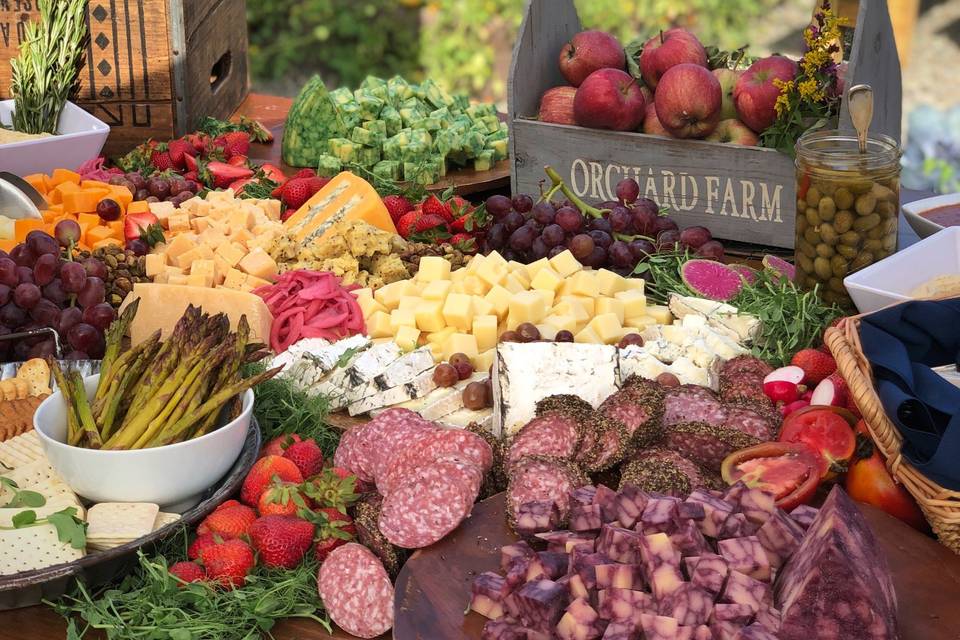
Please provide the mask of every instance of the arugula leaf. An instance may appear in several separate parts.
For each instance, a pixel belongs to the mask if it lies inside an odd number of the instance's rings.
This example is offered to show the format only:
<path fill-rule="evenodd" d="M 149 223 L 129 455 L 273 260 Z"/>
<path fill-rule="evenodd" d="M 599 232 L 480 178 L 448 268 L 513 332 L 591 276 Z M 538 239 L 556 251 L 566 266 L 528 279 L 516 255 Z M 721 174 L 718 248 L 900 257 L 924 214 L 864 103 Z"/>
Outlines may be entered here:
<path fill-rule="evenodd" d="M 355 347 L 353 348 L 348 348 L 340 357 L 337 362 L 335 366 L 337 368 L 341 368 L 346 367 L 354 355 L 362 349 L 359 347 Z"/>
<path fill-rule="evenodd" d="M 12 517 L 13 528 L 17 529 L 26 527 L 35 523 L 37 519 L 37 515 L 35 511 L 31 510 L 27 510 L 19 513 Z"/>
<path fill-rule="evenodd" d="M 68 543 L 73 547 L 77 549 L 85 549 L 86 545 L 86 523 L 77 518 L 77 509 L 74 507 L 69 507 L 65 509 L 47 516 L 46 521 L 56 527 L 60 542 Z"/>

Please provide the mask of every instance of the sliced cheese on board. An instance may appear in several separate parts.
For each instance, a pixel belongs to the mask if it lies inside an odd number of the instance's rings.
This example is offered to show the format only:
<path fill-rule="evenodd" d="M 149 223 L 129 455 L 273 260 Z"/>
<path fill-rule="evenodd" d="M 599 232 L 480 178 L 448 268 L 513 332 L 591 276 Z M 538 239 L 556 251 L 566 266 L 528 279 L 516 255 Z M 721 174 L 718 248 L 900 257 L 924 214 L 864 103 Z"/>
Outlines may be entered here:
<path fill-rule="evenodd" d="M 349 172 L 343 172 L 335 177 L 284 222 L 285 229 L 293 233 L 295 239 L 301 242 L 316 238 L 321 238 L 333 225 L 342 220 L 362 220 L 389 233 L 396 233 L 396 229 L 380 196 L 371 184 Z"/>
<path fill-rule="evenodd" d="M 149 283 L 136 283 L 121 305 L 121 311 L 134 300 L 140 299 L 140 306 L 130 328 L 132 345 L 140 343 L 158 329 L 162 330 L 162 338 L 167 338 L 190 303 L 211 315 L 223 312 L 229 317 L 231 329 L 235 330 L 241 316 L 245 315 L 251 330 L 250 342 L 269 342 L 270 330 L 273 319 L 268 308 L 261 298 L 251 293 L 221 288 Z"/>

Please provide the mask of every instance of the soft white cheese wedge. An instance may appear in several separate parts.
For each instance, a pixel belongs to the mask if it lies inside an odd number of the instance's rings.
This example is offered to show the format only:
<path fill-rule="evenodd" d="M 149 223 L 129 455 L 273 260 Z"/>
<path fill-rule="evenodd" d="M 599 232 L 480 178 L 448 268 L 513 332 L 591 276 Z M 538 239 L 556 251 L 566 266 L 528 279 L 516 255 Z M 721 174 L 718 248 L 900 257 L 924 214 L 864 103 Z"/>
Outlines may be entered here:
<path fill-rule="evenodd" d="M 493 420 L 493 409 L 472 410 L 463 408 L 459 410 L 443 417 L 438 421 L 441 425 L 454 428 L 465 428 L 472 423 L 476 423 L 477 425 L 485 430 L 490 431 Z"/>
<path fill-rule="evenodd" d="M 669 366 L 661 362 L 642 347 L 635 345 L 631 345 L 619 351 L 619 365 L 621 380 L 625 381 L 632 375 L 648 379 L 654 379 L 662 373 L 669 371 Z"/>
<path fill-rule="evenodd" d="M 354 401 L 347 407 L 349 415 L 353 416 L 363 414 L 375 409 L 394 405 L 412 399 L 424 396 L 434 390 L 437 386 L 433 379 L 433 370 L 427 370 L 418 375 L 411 381 L 406 383 Z"/>

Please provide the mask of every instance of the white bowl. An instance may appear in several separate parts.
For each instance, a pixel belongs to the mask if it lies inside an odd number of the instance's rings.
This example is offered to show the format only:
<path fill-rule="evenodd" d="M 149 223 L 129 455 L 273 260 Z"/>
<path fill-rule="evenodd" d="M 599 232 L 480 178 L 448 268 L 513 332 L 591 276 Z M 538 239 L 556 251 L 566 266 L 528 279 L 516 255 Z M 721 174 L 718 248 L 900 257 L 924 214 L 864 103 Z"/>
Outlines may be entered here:
<path fill-rule="evenodd" d="M 110 127 L 77 105 L 67 102 L 61 114 L 58 126 L 58 135 L 4 144 L 0 144 L 0 169 L 22 176 L 37 173 L 51 173 L 56 168 L 75 169 L 92 158 L 98 156 L 110 132 Z M 9 126 L 12 122 L 14 100 L 0 101 L 0 123 Z"/>
<path fill-rule="evenodd" d="M 917 235 L 924 239 L 945 228 L 941 225 L 936 223 L 920 215 L 934 209 L 946 206 L 960 204 L 960 193 L 955 193 L 927 198 L 902 205 L 904 216 Z"/>
<path fill-rule="evenodd" d="M 845 278 L 844 284 L 849 294 L 861 313 L 868 313 L 899 302 L 912 299 L 911 292 L 933 278 L 941 275 L 960 274 L 960 227 L 952 226 L 928 237 L 913 245 Z"/>
<path fill-rule="evenodd" d="M 81 496 L 95 502 L 143 502 L 156 503 L 166 510 L 181 511 L 195 505 L 205 491 L 225 475 L 240 455 L 251 421 L 255 393 L 248 389 L 243 396 L 241 413 L 236 419 L 204 436 L 166 446 L 136 450 L 97 450 L 65 445 L 67 428 L 65 407 L 61 393 L 57 391 L 41 403 L 34 415 L 34 425 L 50 463 L 72 490 Z M 89 397 L 93 398 L 99 378 L 98 374 L 84 378 L 84 383 Z"/>

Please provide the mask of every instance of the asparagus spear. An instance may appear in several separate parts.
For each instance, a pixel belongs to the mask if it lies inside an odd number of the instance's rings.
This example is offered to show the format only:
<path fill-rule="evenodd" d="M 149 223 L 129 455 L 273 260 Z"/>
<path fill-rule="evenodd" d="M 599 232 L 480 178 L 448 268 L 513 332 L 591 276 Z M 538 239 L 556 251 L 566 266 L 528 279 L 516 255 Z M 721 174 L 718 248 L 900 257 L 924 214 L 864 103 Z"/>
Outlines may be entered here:
<path fill-rule="evenodd" d="M 115 383 L 118 383 L 123 374 L 124 367 L 138 358 L 140 354 L 153 348 L 160 340 L 160 329 L 156 331 L 139 344 L 129 349 L 117 357 L 106 373 L 102 371 L 94 401 L 101 401 L 112 390 L 116 389 Z M 94 407 L 94 415 L 99 414 L 96 409 L 99 405 L 95 402 Z M 106 403 L 100 402 L 101 410 Z"/>
<path fill-rule="evenodd" d="M 67 380 L 57 361 L 51 358 L 47 358 L 47 363 L 53 374 L 57 385 L 63 397 L 66 406 L 67 422 L 67 444 L 74 446 L 79 446 L 82 434 L 76 409 L 76 405 L 73 399 L 73 387 Z"/>
<path fill-rule="evenodd" d="M 105 377 L 110 380 L 111 370 L 118 356 L 123 336 L 127 333 L 129 326 L 132 322 L 137 312 L 139 305 L 139 298 L 127 306 L 117 319 L 110 325 L 106 332 L 105 339 L 106 346 L 101 365 L 101 378 Z"/>
<path fill-rule="evenodd" d="M 108 439 L 113 433 L 116 420 L 121 403 L 126 396 L 129 389 L 139 381 L 145 370 L 152 362 L 159 348 L 159 343 L 154 343 L 146 350 L 141 353 L 136 361 L 132 363 L 118 383 L 116 389 L 113 394 L 107 397 L 108 401 L 106 405 L 101 419 L 99 423 L 101 427 L 101 434 L 104 439 Z"/>
<path fill-rule="evenodd" d="M 78 371 L 72 371 L 68 376 L 68 384 L 72 384 L 77 408 L 77 412 L 82 430 L 81 442 L 88 448 L 99 449 L 103 445 L 101 437 L 94 422 L 82 377 Z"/>
<path fill-rule="evenodd" d="M 189 393 L 197 393 L 199 387 L 196 383 L 207 364 L 199 358 L 160 412 L 130 447 L 134 449 L 144 448 L 157 433 L 161 432 L 170 417 L 187 398 Z"/>

